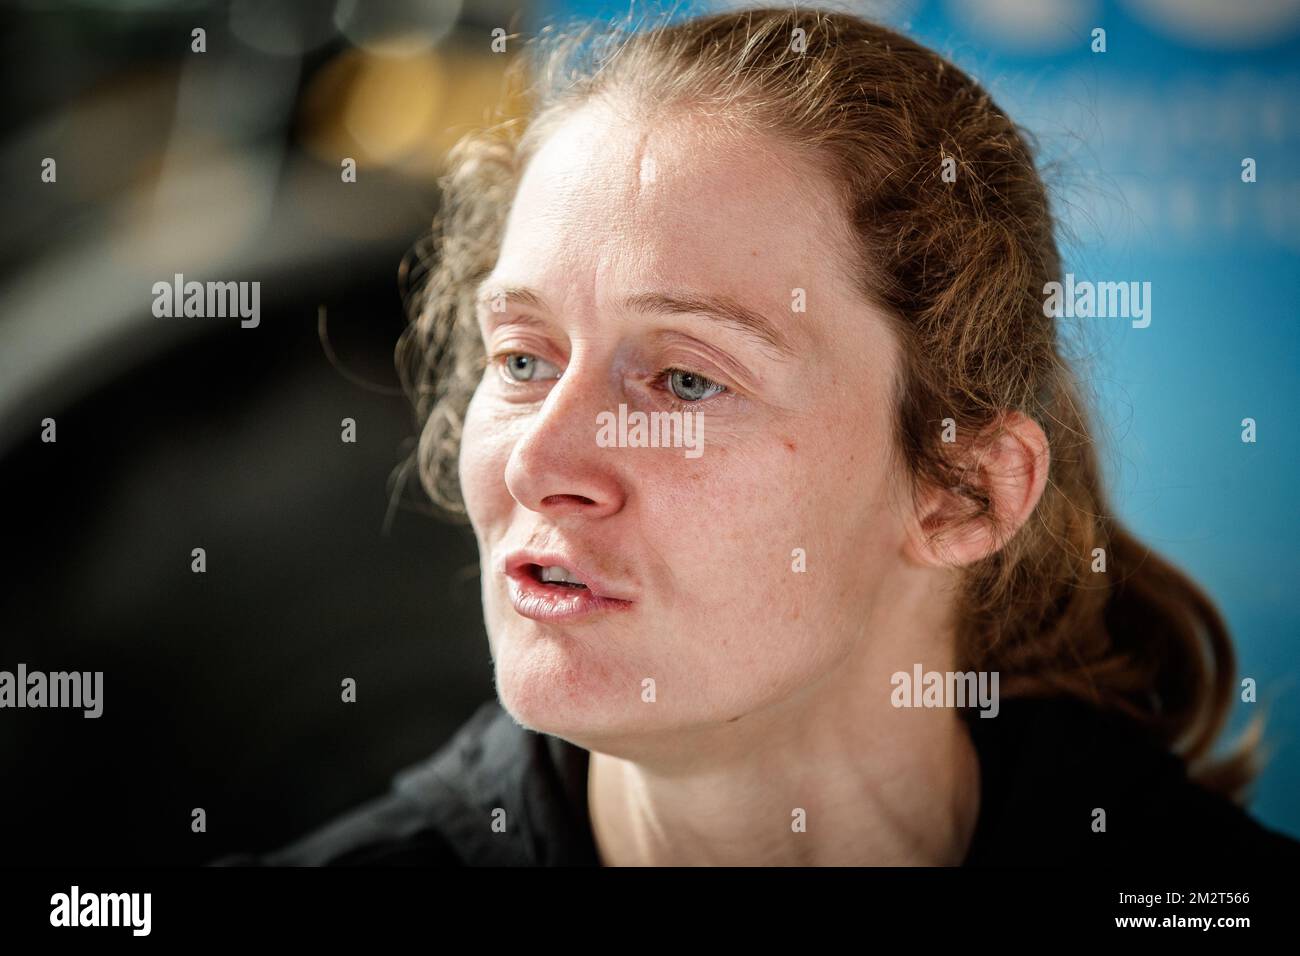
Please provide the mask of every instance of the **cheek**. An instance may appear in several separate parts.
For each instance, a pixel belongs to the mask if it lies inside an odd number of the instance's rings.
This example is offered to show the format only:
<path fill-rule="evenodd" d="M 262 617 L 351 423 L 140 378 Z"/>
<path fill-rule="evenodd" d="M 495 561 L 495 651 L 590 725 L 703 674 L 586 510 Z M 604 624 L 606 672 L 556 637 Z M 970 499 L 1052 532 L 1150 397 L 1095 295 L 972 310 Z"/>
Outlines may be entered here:
<path fill-rule="evenodd" d="M 700 673 L 729 674 L 729 679 L 715 681 L 715 692 L 746 687 L 751 694 L 788 689 L 812 678 L 845 655 L 872 598 L 871 582 L 887 577 L 898 523 L 887 507 L 887 476 L 881 456 L 846 442 L 842 435 L 827 435 L 808 429 L 767 439 L 761 449 L 719 449 L 699 475 L 679 482 L 660 502 L 661 513 L 684 519 L 657 522 L 656 546 L 673 575 L 668 593 L 678 596 L 672 612 L 697 640 L 683 651 L 701 665 Z"/>
<path fill-rule="evenodd" d="M 690 667 L 712 684 L 711 695 L 774 693 L 802 682 L 837 655 L 840 633 L 829 626 L 834 610 L 829 604 L 841 582 L 831 573 L 842 561 L 831 553 L 839 521 L 822 511 L 829 498 L 819 483 L 826 477 L 811 460 L 768 437 L 761 448 L 716 447 L 706 452 L 698 469 L 666 484 L 660 497 L 649 505 L 665 519 L 653 522 L 653 549 L 671 575 L 663 591 L 674 599 L 667 612 L 675 621 L 671 632 L 690 636 L 678 642 L 678 651 L 699 667 Z"/>
<path fill-rule="evenodd" d="M 481 399 L 481 388 L 472 399 L 467 409 L 461 438 L 458 471 L 461 492 L 470 521 L 478 532 L 490 521 L 495 511 L 501 507 L 502 495 L 509 497 L 504 481 L 505 467 L 510 449 L 501 439 L 501 428 L 494 428 L 489 416 L 487 403 Z"/>

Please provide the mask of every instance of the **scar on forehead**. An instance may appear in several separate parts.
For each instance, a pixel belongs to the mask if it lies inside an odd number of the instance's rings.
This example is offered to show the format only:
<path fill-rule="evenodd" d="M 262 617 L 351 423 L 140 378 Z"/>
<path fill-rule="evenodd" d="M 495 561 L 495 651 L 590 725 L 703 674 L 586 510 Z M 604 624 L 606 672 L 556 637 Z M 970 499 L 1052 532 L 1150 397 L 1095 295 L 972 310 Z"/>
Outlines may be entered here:
<path fill-rule="evenodd" d="M 655 182 L 656 174 L 656 163 L 650 143 L 652 131 L 650 128 L 642 128 L 638 134 L 633 156 L 638 170 L 638 186 L 642 188 Z"/>

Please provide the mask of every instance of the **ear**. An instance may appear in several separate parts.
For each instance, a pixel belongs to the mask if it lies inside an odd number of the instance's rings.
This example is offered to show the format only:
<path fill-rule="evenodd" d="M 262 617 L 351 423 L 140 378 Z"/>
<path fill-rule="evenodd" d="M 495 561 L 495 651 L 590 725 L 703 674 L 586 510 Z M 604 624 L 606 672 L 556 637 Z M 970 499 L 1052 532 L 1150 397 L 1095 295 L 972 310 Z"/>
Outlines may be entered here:
<path fill-rule="evenodd" d="M 933 567 L 967 566 L 1000 550 L 1030 517 L 1045 488 L 1051 456 L 1046 435 L 1034 419 L 1014 410 L 967 444 L 958 439 L 958 464 L 966 469 L 966 485 L 989 500 L 988 514 L 971 516 L 972 500 L 955 488 L 929 489 L 919 496 L 905 547 L 909 557 L 917 564 Z"/>

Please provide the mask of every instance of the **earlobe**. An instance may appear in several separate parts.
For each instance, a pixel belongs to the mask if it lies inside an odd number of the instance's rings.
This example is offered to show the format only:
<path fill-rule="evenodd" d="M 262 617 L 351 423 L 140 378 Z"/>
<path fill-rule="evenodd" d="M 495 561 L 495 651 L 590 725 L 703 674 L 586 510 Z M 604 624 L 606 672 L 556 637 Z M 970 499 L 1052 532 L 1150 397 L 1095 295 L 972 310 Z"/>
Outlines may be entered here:
<path fill-rule="evenodd" d="M 905 547 L 909 558 L 920 565 L 935 567 L 958 567 L 972 564 L 1002 549 L 1027 521 L 1045 490 L 1050 463 L 1050 452 L 1046 435 L 1034 420 L 1019 412 L 1009 412 L 961 454 L 967 477 L 964 486 L 927 490 L 919 495 Z"/>

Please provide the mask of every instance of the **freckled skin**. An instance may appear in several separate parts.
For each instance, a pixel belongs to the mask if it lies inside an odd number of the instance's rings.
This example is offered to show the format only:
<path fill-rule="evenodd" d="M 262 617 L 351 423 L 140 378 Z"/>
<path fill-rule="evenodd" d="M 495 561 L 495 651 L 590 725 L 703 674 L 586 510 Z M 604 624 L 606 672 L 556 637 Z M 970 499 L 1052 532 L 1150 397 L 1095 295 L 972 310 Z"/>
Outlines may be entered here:
<path fill-rule="evenodd" d="M 510 350 L 538 355 L 564 374 L 528 385 L 526 401 L 495 367 L 488 369 L 467 412 L 460 465 L 462 490 L 482 555 L 485 614 L 500 700 L 521 723 L 612 753 L 634 755 L 787 704 L 831 678 L 847 682 L 825 698 L 861 692 L 843 678 L 845 661 L 864 652 L 863 624 L 899 595 L 904 533 L 899 476 L 887 466 L 888 400 L 899 353 L 883 320 L 853 292 L 828 223 L 845 225 L 816 174 L 778 143 L 750 139 L 722 144 L 684 119 L 648 127 L 597 105 L 574 112 L 543 144 L 521 179 L 492 280 L 539 289 L 550 307 L 540 328 L 510 322 L 484 333 L 488 352 Z M 524 546 L 566 547 L 639 596 L 631 611 L 567 624 L 542 624 L 517 615 L 493 561 Z M 668 394 L 644 385 L 663 367 L 684 367 L 731 389 L 692 405 L 706 420 L 703 456 L 689 460 L 679 448 L 601 448 L 595 442 L 597 414 L 627 402 L 629 410 L 666 411 Z M 628 293 L 669 288 L 727 295 L 778 322 L 797 353 L 784 361 L 742 333 L 701 318 L 625 313 L 618 304 Z M 747 373 L 743 382 L 701 350 L 655 337 L 672 329 L 724 354 Z M 792 573 L 790 555 L 796 546 L 808 552 L 809 573 Z M 808 290 L 806 313 L 789 308 L 794 287 Z M 657 702 L 641 701 L 641 680 L 656 680 Z M 638 174 L 647 155 L 655 160 L 652 182 Z"/>

